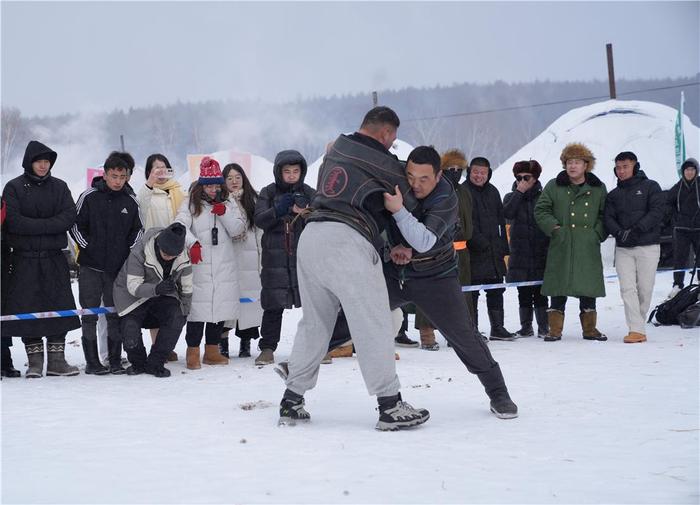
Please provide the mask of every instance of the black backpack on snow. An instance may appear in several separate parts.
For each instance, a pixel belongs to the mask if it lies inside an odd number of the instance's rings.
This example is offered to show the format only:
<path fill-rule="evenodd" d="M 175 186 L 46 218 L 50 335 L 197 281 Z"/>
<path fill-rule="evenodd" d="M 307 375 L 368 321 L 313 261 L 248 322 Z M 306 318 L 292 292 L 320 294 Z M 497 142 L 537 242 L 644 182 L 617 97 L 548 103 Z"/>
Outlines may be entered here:
<path fill-rule="evenodd" d="M 691 328 L 700 326 L 700 301 L 688 307 L 678 316 L 679 322 L 682 328 Z"/>
<path fill-rule="evenodd" d="M 684 311 L 697 302 L 700 296 L 700 285 L 693 283 L 697 268 L 697 263 L 691 276 L 690 284 L 681 290 L 673 297 L 658 305 L 651 313 L 647 322 L 651 322 L 655 315 L 657 323 L 652 323 L 657 326 L 662 325 L 680 325 L 679 317 Z"/>

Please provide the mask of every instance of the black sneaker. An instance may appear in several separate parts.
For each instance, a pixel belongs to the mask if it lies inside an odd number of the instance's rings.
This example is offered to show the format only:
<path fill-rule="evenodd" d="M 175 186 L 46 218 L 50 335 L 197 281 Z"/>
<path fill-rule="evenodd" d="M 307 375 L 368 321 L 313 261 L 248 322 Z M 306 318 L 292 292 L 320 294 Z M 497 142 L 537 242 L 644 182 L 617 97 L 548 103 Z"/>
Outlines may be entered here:
<path fill-rule="evenodd" d="M 137 366 L 132 364 L 133 365 L 129 366 L 126 370 L 126 374 L 131 376 L 135 375 L 139 375 L 145 373 L 145 369 L 142 367 Z"/>
<path fill-rule="evenodd" d="M 419 342 L 412 340 L 403 333 L 395 336 L 395 344 L 400 347 L 419 347 Z"/>
<path fill-rule="evenodd" d="M 502 393 L 491 400 L 490 405 L 491 412 L 501 419 L 510 419 L 518 417 L 518 409 L 516 404 L 512 401 L 507 393 Z"/>
<path fill-rule="evenodd" d="M 301 422 L 305 423 L 310 421 L 310 415 L 308 411 L 306 411 L 304 407 L 305 403 L 303 397 L 301 400 L 297 401 L 286 399 L 282 399 L 280 406 L 280 418 L 278 422 L 278 426 L 294 426 L 296 423 Z"/>
<path fill-rule="evenodd" d="M 380 403 L 378 409 L 380 413 L 379 419 L 375 427 L 378 431 L 393 431 L 410 428 L 425 423 L 430 417 L 429 412 L 425 409 L 415 408 L 406 402 L 402 401 L 400 394 L 397 396 L 398 400 L 391 406 L 385 406 Z"/>
<path fill-rule="evenodd" d="M 166 378 L 171 376 L 170 370 L 166 368 L 162 365 L 152 366 L 146 365 L 144 372 L 158 378 Z"/>

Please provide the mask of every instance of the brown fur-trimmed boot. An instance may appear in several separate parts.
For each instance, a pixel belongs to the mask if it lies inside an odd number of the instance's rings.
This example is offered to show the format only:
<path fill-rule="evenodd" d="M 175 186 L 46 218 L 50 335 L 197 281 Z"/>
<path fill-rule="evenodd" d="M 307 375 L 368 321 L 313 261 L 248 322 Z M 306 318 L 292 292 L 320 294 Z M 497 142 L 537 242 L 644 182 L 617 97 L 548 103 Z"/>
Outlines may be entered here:
<path fill-rule="evenodd" d="M 205 345 L 205 350 L 203 358 L 202 363 L 210 365 L 229 365 L 229 359 L 224 356 L 220 353 L 218 344 L 214 345 Z"/>
<path fill-rule="evenodd" d="M 421 346 L 421 350 L 435 351 L 439 350 L 439 345 L 436 341 L 434 330 L 432 327 L 420 327 L 419 331 Z"/>
<path fill-rule="evenodd" d="M 200 347 L 187 347 L 186 354 L 186 365 L 187 369 L 194 370 L 201 368 L 200 353 Z"/>
<path fill-rule="evenodd" d="M 580 318 L 582 329 L 582 335 L 585 340 L 607 341 L 607 337 L 596 328 L 597 318 L 597 313 L 594 309 L 580 313 Z"/>
<path fill-rule="evenodd" d="M 561 340 L 562 336 L 563 327 L 564 321 L 564 313 L 558 310 L 554 309 L 550 309 L 547 313 L 549 329 L 548 333 L 543 340 L 548 342 Z"/>

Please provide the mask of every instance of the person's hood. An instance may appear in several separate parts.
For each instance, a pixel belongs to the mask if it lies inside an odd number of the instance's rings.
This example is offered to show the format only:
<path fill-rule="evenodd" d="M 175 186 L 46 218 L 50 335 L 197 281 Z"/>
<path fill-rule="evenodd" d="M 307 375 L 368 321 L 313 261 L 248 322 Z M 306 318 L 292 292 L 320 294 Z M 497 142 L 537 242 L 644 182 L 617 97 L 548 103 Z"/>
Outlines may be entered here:
<path fill-rule="evenodd" d="M 307 163 L 304 157 L 297 150 L 286 150 L 279 152 L 275 158 L 273 172 L 277 187 L 284 191 L 293 190 L 297 190 L 303 186 L 305 177 L 307 172 Z M 282 177 L 282 167 L 286 165 L 292 165 L 295 164 L 299 164 L 301 168 L 301 175 L 299 181 L 293 185 L 286 184 Z"/>
<path fill-rule="evenodd" d="M 46 159 L 50 161 L 50 167 L 53 168 L 57 158 L 57 153 L 39 141 L 32 140 L 27 145 L 23 159 L 22 165 L 26 174 L 34 175 L 32 168 L 32 163 L 38 159 Z"/>

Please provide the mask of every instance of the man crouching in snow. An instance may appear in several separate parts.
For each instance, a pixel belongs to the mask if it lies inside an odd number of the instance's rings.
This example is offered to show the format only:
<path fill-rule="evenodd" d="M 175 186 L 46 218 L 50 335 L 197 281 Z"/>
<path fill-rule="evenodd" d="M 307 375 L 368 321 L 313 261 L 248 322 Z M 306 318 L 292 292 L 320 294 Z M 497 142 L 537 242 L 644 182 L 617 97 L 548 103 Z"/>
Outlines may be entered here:
<path fill-rule="evenodd" d="M 172 374 L 164 366 L 169 354 L 173 351 L 190 310 L 193 286 L 192 281 L 192 269 L 188 252 L 185 248 L 185 227 L 179 223 L 174 223 L 166 228 L 151 228 L 144 235 L 142 240 L 133 247 L 127 260 L 122 267 L 114 283 L 114 303 L 121 320 L 121 329 L 127 354 L 131 365 L 126 371 L 129 376 L 146 373 L 159 377 L 167 377 Z M 158 322 L 158 338 L 147 357 L 141 334 L 144 321 Z"/>

